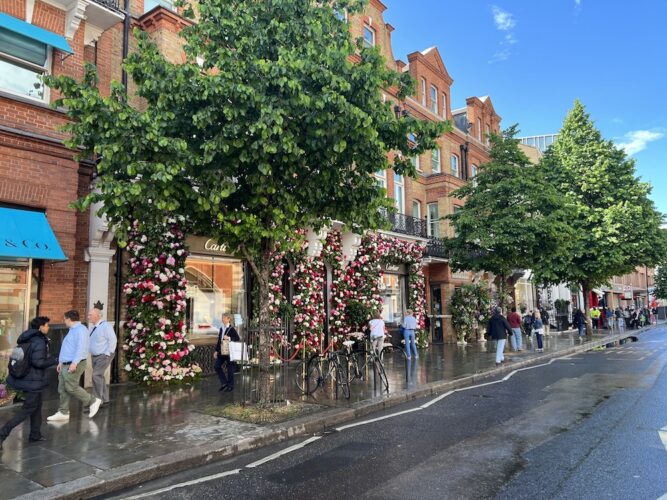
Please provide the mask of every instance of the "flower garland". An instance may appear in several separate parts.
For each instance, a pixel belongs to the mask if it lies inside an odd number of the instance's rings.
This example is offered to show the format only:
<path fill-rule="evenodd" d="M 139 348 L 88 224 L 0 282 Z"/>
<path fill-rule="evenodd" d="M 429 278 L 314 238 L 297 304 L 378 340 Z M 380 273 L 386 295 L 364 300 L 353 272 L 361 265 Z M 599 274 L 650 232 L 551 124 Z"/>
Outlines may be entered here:
<path fill-rule="evenodd" d="M 133 379 L 147 383 L 180 381 L 193 378 L 202 371 L 199 366 L 191 362 L 191 354 L 195 347 L 187 341 L 185 320 L 186 294 L 187 282 L 184 275 L 185 260 L 188 253 L 184 243 L 185 237 L 176 219 L 169 219 L 152 224 L 134 221 L 129 232 L 128 250 L 131 257 L 129 261 L 131 272 L 123 288 L 127 299 L 128 315 L 126 324 L 129 334 L 123 346 L 127 360 L 125 368 Z"/>
<path fill-rule="evenodd" d="M 475 334 L 480 327 L 484 327 L 490 316 L 491 307 L 493 303 L 489 290 L 488 283 L 482 282 L 471 284 L 466 284 L 460 287 L 456 288 L 450 302 L 450 308 L 452 316 L 452 324 L 457 335 L 458 343 L 465 345 L 468 341 L 472 340 Z"/>

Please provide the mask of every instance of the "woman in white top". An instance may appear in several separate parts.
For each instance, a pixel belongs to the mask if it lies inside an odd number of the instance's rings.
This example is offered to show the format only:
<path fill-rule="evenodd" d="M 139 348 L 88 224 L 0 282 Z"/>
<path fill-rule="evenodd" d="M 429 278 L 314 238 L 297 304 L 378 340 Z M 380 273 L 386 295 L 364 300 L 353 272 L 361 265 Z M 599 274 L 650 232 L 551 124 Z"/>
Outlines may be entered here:
<path fill-rule="evenodd" d="M 370 334 L 371 346 L 375 351 L 378 356 L 380 356 L 383 348 L 384 339 L 386 328 L 384 321 L 383 321 L 381 312 L 376 312 L 373 319 L 369 322 Z"/>

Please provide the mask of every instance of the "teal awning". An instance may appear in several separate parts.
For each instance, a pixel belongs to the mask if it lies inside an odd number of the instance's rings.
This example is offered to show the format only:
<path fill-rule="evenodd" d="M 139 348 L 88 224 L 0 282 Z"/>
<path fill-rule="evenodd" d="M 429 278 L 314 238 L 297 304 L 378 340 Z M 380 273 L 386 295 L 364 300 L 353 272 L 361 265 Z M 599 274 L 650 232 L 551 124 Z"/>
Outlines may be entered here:
<path fill-rule="evenodd" d="M 44 213 L 31 211 L 0 207 L 0 257 L 27 258 L 53 260 L 67 260 Z"/>
<path fill-rule="evenodd" d="M 62 36 L 3 13 L 0 13 L 0 28 L 2 28 L 39 42 L 69 54 L 74 53 L 66 39 Z"/>

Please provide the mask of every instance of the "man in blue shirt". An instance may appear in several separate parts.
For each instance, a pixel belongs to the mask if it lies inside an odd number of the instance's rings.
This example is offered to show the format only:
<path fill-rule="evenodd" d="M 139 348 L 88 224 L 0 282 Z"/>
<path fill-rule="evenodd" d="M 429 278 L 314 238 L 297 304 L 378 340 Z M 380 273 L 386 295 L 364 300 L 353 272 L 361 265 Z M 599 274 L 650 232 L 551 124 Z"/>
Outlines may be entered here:
<path fill-rule="evenodd" d="M 106 372 L 112 361 L 115 355 L 117 340 L 115 333 L 112 326 L 107 321 L 102 319 L 102 310 L 96 307 L 91 309 L 88 315 L 90 329 L 89 340 L 89 348 L 92 359 L 92 365 L 93 371 L 92 375 L 93 395 L 102 400 L 105 407 L 109 402 L 109 387 L 106 381 Z"/>
<path fill-rule="evenodd" d="M 64 321 L 69 330 L 62 343 L 57 368 L 59 374 L 58 387 L 60 399 L 58 411 L 47 418 L 47 421 L 68 421 L 70 397 L 78 398 L 84 405 L 90 405 L 90 418 L 94 417 L 99 410 L 102 400 L 91 395 L 79 385 L 80 379 L 86 368 L 89 345 L 89 338 L 87 329 L 80 322 L 79 311 L 71 310 L 64 313 Z"/>

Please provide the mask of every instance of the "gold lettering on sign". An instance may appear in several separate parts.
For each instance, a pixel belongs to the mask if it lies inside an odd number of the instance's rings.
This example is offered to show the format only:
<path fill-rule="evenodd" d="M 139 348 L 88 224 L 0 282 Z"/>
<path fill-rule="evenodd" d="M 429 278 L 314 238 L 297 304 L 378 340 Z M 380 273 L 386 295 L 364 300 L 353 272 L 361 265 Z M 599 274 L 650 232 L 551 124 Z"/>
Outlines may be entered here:
<path fill-rule="evenodd" d="M 206 250 L 224 253 L 226 252 L 226 247 L 223 243 L 222 245 L 217 243 L 212 239 L 208 239 L 205 243 L 204 247 L 205 249 Z"/>

